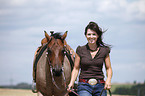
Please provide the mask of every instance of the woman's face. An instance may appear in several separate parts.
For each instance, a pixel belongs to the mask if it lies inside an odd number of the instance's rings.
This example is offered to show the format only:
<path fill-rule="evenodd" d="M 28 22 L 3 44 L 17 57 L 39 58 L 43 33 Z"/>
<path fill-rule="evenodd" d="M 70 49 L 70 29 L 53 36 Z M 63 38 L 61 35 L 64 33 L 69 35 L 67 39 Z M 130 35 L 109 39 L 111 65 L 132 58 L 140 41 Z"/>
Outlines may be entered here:
<path fill-rule="evenodd" d="M 96 32 L 90 29 L 88 29 L 87 32 L 86 37 L 88 41 L 88 43 L 92 44 L 96 43 L 97 40 L 99 36 L 98 35 Z"/>

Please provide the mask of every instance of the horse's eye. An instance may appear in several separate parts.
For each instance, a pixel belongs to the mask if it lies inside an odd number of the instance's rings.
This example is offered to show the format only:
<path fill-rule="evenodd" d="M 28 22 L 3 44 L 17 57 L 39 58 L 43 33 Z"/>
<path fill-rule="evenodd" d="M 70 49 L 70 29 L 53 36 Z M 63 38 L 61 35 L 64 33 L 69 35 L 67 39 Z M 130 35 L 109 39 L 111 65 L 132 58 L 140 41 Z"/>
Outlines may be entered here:
<path fill-rule="evenodd" d="M 62 49 L 62 53 L 64 54 L 65 50 L 66 49 Z"/>
<path fill-rule="evenodd" d="M 49 54 L 51 53 L 51 49 L 49 47 L 47 51 L 48 51 L 48 55 Z"/>

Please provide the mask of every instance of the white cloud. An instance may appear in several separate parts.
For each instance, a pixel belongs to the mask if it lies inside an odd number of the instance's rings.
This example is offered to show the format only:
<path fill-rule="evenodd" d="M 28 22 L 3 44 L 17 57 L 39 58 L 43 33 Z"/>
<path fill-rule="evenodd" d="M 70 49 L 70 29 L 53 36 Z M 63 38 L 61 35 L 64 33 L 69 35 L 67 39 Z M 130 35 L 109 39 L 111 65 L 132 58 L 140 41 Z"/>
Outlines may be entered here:
<path fill-rule="evenodd" d="M 127 9 L 126 14 L 127 12 L 130 18 L 131 16 L 133 20 L 134 19 L 145 20 L 145 16 L 144 18 L 145 12 L 145 1 L 143 0 L 138 0 L 140 1 L 135 1 L 132 3 L 128 5 L 130 6 L 127 6 Z"/>
<path fill-rule="evenodd" d="M 121 18 L 127 21 L 130 21 L 135 19 L 140 20 L 145 20 L 145 16 L 144 18 L 145 12 L 145 1 L 143 0 L 136 0 L 131 2 L 127 2 L 127 0 L 102 0 L 98 3 L 99 4 L 95 3 L 97 7 L 96 10 L 101 13 L 105 13 L 107 16 L 111 16 Z"/>
<path fill-rule="evenodd" d="M 12 0 L 8 3 L 12 6 L 20 6 L 24 5 L 27 1 L 28 0 L 20 0 L 22 1 L 18 0 Z"/>

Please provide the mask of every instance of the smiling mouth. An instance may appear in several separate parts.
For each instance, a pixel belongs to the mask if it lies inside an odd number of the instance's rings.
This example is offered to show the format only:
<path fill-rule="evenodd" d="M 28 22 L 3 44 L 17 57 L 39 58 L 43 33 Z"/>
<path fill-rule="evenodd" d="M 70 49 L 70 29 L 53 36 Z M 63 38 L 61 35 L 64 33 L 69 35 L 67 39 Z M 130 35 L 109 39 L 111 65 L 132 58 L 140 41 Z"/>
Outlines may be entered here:
<path fill-rule="evenodd" d="M 92 43 L 96 40 L 94 39 L 89 39 L 89 42 Z"/>

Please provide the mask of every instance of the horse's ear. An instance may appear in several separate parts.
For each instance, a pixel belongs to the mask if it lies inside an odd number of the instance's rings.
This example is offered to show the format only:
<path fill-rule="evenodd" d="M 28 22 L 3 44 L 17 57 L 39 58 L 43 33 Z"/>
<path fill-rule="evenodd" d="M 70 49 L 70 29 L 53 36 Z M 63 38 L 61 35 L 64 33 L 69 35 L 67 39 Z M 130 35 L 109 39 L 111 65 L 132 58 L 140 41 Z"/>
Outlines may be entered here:
<path fill-rule="evenodd" d="M 41 45 L 43 45 L 48 42 L 47 38 L 46 37 L 41 40 Z"/>
<path fill-rule="evenodd" d="M 47 33 L 48 32 L 44 31 L 45 33 L 45 37 L 47 38 L 48 42 L 51 38 Z"/>
<path fill-rule="evenodd" d="M 64 40 L 66 38 L 67 34 L 68 31 L 66 31 L 61 38 L 62 39 Z"/>

